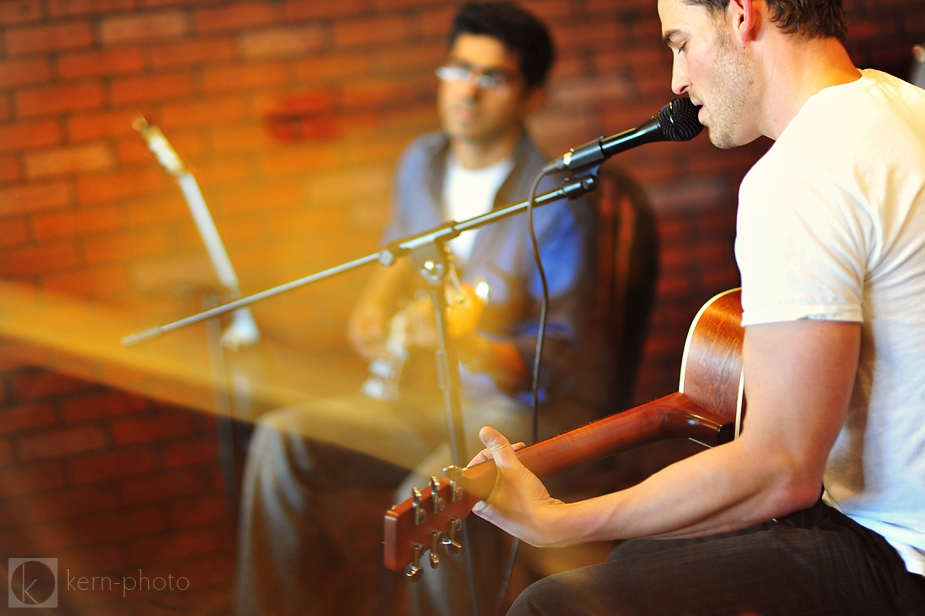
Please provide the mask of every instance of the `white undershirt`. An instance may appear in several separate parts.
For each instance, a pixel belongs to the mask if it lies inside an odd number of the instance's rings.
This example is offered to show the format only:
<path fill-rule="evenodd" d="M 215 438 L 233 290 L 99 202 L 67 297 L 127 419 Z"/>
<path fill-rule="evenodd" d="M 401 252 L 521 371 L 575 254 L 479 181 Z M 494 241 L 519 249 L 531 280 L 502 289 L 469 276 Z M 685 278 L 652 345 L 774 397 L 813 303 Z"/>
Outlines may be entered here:
<path fill-rule="evenodd" d="M 461 221 L 489 212 L 493 207 L 496 194 L 514 167 L 514 159 L 510 157 L 488 167 L 476 170 L 465 169 L 451 152 L 447 156 L 447 168 L 442 197 L 442 204 L 448 220 Z M 462 233 L 450 242 L 449 246 L 457 261 L 462 265 L 468 260 L 478 230 L 470 230 Z"/>

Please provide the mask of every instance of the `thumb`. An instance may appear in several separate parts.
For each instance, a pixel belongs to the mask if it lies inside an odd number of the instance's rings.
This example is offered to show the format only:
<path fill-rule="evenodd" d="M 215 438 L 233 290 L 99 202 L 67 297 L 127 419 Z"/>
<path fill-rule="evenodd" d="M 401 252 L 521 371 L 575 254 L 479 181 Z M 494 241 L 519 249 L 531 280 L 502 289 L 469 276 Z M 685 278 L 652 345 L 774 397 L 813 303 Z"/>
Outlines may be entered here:
<path fill-rule="evenodd" d="M 496 430 L 490 427 L 484 427 L 479 431 L 479 436 L 490 452 L 497 466 L 504 469 L 508 469 L 519 463 L 513 448 L 508 439 Z"/>

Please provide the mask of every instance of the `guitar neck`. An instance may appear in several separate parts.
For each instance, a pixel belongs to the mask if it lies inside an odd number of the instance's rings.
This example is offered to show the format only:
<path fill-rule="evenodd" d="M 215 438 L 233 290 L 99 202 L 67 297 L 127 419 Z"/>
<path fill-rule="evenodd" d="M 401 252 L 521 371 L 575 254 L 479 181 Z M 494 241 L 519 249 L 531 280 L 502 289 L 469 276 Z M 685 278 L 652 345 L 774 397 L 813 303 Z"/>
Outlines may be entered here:
<path fill-rule="evenodd" d="M 612 415 L 573 430 L 536 443 L 517 451 L 517 457 L 529 470 L 541 478 L 548 477 L 581 465 L 596 461 L 620 451 L 652 442 L 672 438 L 689 438 L 710 446 L 717 444 L 719 429 L 723 426 L 720 419 L 702 410 L 681 393 L 674 393 L 625 412 Z M 463 487 L 473 504 L 487 497 L 494 484 L 496 470 L 493 461 L 463 470 Z"/>
<path fill-rule="evenodd" d="M 585 463 L 589 463 L 625 449 L 668 438 L 690 438 L 706 445 L 717 444 L 722 423 L 720 418 L 704 411 L 679 392 L 629 410 L 607 417 L 524 448 L 517 452 L 518 459 L 538 477 L 547 477 Z M 485 499 L 493 488 L 497 471 L 493 461 L 463 469 L 461 479 L 456 486 L 447 477 L 439 481 L 436 495 L 430 486 L 422 490 L 417 504 L 410 500 L 394 506 L 387 512 L 385 521 L 386 567 L 397 572 L 412 561 L 411 550 L 397 550 L 395 546 L 428 545 L 428 537 L 435 532 L 448 534 L 448 520 L 463 520 L 477 501 Z M 416 523 L 415 509 L 422 509 L 424 519 Z"/>

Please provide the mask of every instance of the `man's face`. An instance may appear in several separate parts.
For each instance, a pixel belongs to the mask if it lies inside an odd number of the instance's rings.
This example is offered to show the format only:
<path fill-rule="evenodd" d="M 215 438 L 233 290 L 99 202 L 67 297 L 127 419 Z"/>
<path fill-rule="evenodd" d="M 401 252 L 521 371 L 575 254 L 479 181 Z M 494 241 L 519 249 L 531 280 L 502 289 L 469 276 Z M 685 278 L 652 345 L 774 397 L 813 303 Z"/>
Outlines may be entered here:
<path fill-rule="evenodd" d="M 658 7 L 664 37 L 674 56 L 672 79 L 672 90 L 678 95 L 687 94 L 695 104 L 703 106 L 698 115 L 701 123 L 708 128 L 711 142 L 719 148 L 730 148 L 750 142 L 758 136 L 758 130 L 748 122 L 756 115 L 753 101 L 756 95 L 750 61 L 743 49 L 737 45 L 723 15 L 715 15 L 705 8 L 688 4 L 682 0 L 659 0 Z"/>
<path fill-rule="evenodd" d="M 517 56 L 511 52 L 498 40 L 489 36 L 462 33 L 456 39 L 443 66 L 469 69 L 470 79 L 441 79 L 438 90 L 438 110 L 443 130 L 453 138 L 485 143 L 489 143 L 517 128 L 530 109 L 528 92 L 520 70 Z M 482 74 L 496 77 L 499 84 L 494 87 L 479 87 L 478 82 Z"/>

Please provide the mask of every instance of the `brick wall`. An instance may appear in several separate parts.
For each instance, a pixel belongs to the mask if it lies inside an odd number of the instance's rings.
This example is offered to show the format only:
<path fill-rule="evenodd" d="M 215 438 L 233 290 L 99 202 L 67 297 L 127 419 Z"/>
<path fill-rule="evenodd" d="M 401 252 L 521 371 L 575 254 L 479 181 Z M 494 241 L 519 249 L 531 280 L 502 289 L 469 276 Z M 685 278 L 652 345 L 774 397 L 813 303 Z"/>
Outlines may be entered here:
<path fill-rule="evenodd" d="M 197 178 L 247 294 L 371 253 L 388 216 L 388 196 L 396 155 L 418 132 L 435 128 L 433 67 L 442 59 L 449 20 L 459 2 L 427 0 L 1 0 L 0 9 L 0 281 L 24 285 L 16 310 L 58 295 L 107 302 L 153 299 L 168 306 L 178 290 L 217 284 L 175 179 L 163 172 L 131 125 L 141 115 L 160 126 Z M 19 362 L 0 362 L 0 544 L 99 563 L 99 572 L 175 562 L 228 579 L 221 529 L 230 516 L 221 503 L 210 420 L 206 416 L 122 392 Z M 737 283 L 732 251 L 736 184 L 767 145 L 764 141 L 731 151 L 716 151 L 703 136 L 690 144 L 656 144 L 627 153 L 615 161 L 641 180 L 658 210 L 663 249 L 659 298 L 636 399 L 648 399 L 674 390 L 685 331 L 697 308 L 714 293 Z M 662 47 L 654 1 L 644 0 L 524 0 L 551 25 L 559 50 L 546 108 L 530 121 L 534 134 L 548 153 L 638 124 L 669 100 L 670 54 Z M 366 273 L 358 272 L 258 304 L 254 309 L 265 335 L 319 356 L 342 344 L 343 322 Z M 848 50 L 859 64 L 906 76 L 913 44 L 925 41 L 925 6 L 918 0 L 846 0 L 852 29 Z M 184 304 L 154 316 L 161 323 L 186 313 Z M 214 568 L 197 566 L 212 557 L 222 562 Z M 47 348 L 32 363 L 45 363 Z"/>
<path fill-rule="evenodd" d="M 233 524 L 218 470 L 215 422 L 211 415 L 195 412 L 44 369 L 19 367 L 4 374 L 0 407 L 0 566 L 5 571 L 8 558 L 58 558 L 59 605 L 66 614 L 147 613 L 151 605 L 171 605 L 185 613 L 226 605 L 232 570 Z M 129 590 L 125 577 L 134 579 L 136 588 Z M 8 605 L 4 589 L 3 604 Z"/>

